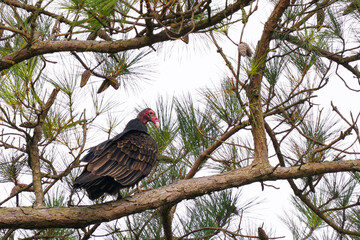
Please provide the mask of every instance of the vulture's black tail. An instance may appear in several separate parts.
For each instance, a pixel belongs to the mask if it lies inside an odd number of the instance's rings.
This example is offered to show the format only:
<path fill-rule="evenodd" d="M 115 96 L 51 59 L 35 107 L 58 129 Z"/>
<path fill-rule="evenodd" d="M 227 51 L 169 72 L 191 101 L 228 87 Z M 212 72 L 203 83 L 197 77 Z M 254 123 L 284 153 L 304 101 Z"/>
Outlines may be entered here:
<path fill-rule="evenodd" d="M 107 176 L 103 176 L 95 175 L 89 172 L 85 171 L 80 176 L 76 178 L 73 187 L 76 188 L 84 188 L 88 194 L 88 195 L 91 200 L 95 200 L 101 196 L 105 193 L 112 194 L 117 194 L 122 187 L 122 186 L 112 178 Z"/>

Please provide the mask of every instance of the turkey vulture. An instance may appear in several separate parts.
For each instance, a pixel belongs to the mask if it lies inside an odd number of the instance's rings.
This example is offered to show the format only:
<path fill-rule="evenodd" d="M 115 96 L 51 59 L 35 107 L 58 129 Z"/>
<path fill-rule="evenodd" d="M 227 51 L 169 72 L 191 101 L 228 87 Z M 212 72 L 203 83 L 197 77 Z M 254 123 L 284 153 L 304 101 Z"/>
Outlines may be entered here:
<path fill-rule="evenodd" d="M 151 121 L 159 128 L 159 122 L 153 110 L 146 108 L 138 114 L 138 117 L 128 122 L 123 132 L 112 138 L 94 147 L 90 148 L 88 152 L 81 161 L 88 163 L 79 177 L 75 178 L 74 188 L 84 188 L 87 192 L 90 199 L 93 200 L 100 197 L 105 193 L 114 194 L 118 193 L 120 189 L 133 186 L 149 174 L 155 164 L 157 157 L 157 151 L 158 147 L 156 142 L 147 132 L 146 123 Z"/>

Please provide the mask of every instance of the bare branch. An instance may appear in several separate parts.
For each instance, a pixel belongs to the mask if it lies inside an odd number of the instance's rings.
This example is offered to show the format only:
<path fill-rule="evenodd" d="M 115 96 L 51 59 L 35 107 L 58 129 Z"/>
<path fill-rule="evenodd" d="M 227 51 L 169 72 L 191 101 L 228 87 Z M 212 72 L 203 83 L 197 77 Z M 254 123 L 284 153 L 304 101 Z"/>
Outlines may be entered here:
<path fill-rule="evenodd" d="M 0 228 L 25 228 L 29 229 L 34 228 L 65 227 L 78 228 L 101 222 L 111 221 L 111 220 L 150 209 L 154 209 L 167 204 L 176 203 L 186 199 L 191 199 L 212 192 L 234 187 L 238 187 L 261 181 L 271 181 L 283 179 L 292 179 L 334 172 L 355 171 L 360 171 L 360 160 L 350 160 L 348 161 L 342 161 L 318 163 L 308 163 L 303 165 L 301 169 L 297 167 L 277 167 L 274 171 L 274 167 L 262 168 L 258 168 L 251 166 L 212 176 L 178 181 L 177 183 L 172 184 L 153 190 L 146 191 L 118 201 L 105 203 L 92 206 L 72 207 L 38 208 L 29 207 L 9 208 L 0 208 Z"/>

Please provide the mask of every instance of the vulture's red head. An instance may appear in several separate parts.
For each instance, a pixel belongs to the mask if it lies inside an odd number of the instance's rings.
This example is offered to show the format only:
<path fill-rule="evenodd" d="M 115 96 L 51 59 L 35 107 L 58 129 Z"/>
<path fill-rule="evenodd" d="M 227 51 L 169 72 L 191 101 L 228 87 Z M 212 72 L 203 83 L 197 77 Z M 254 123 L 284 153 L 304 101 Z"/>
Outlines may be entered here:
<path fill-rule="evenodd" d="M 155 113 L 152 109 L 148 108 L 146 108 L 138 114 L 137 118 L 144 124 L 145 124 L 150 121 L 154 123 L 156 127 L 158 127 L 160 126 L 159 121 Z"/>

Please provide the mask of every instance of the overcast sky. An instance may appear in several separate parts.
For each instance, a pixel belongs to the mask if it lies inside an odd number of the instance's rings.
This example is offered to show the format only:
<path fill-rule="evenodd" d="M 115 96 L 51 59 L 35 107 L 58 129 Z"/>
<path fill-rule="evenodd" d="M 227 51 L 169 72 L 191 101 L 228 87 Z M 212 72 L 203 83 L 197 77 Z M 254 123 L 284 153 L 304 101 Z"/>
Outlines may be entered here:
<path fill-rule="evenodd" d="M 119 108 L 125 113 L 130 115 L 124 118 L 128 120 L 135 117 L 135 113 L 131 113 L 136 106 L 140 105 L 144 102 L 155 103 L 158 96 L 168 97 L 177 96 L 190 92 L 196 100 L 199 96 L 197 92 L 201 89 L 208 87 L 218 86 L 221 80 L 225 77 L 226 71 L 226 66 L 214 47 L 209 47 L 203 44 L 199 36 L 190 35 L 190 41 L 187 45 L 183 42 L 179 40 L 178 41 L 164 44 L 162 49 L 152 54 L 151 60 L 154 67 L 151 71 L 151 80 L 144 84 L 140 83 L 141 88 L 135 92 L 130 91 L 126 93 L 121 90 L 115 91 L 110 87 L 104 94 L 114 95 L 118 96 L 123 104 Z M 263 204 L 257 207 L 257 211 L 254 212 L 254 218 L 260 225 L 263 221 L 265 229 L 271 229 L 277 232 L 276 236 L 287 236 L 286 240 L 291 236 L 284 224 L 274 218 L 275 215 L 282 216 L 285 212 L 288 214 L 290 194 L 290 190 L 285 181 L 270 183 L 281 188 L 278 190 L 268 187 L 262 193 L 260 184 L 256 183 L 249 186 L 243 187 L 244 192 L 261 196 L 264 200 Z M 319 92 L 319 98 L 314 101 L 322 104 L 326 108 L 330 109 L 329 96 L 339 108 L 347 114 L 351 111 L 358 113 L 360 108 L 358 103 L 359 93 L 349 92 L 341 81 L 334 76 L 330 80 L 330 84 Z M 247 30 L 244 35 L 244 39 L 250 46 L 254 47 L 261 36 L 263 24 L 271 9 L 272 5 L 268 4 L 261 7 L 262 11 L 254 14 L 250 19 L 253 24 L 248 26 Z M 236 50 L 235 46 L 229 42 L 222 42 L 228 46 L 224 46 L 225 51 L 230 52 Z M 238 41 L 240 28 L 234 28 L 231 33 L 234 41 Z M 358 82 L 350 74 L 346 74 L 346 79 L 351 81 Z M 101 86 L 99 81 L 96 85 Z M 258 19 L 254 22 L 253 23 L 253 19 Z"/>

